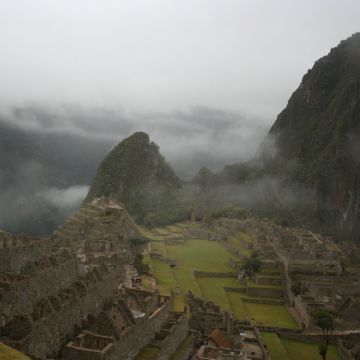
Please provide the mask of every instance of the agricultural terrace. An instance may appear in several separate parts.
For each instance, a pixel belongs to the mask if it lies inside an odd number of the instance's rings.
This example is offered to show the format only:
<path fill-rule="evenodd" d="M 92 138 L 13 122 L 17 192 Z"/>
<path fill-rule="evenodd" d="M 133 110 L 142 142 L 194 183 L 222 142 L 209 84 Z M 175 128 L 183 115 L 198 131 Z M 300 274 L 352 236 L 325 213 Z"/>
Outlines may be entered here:
<path fill-rule="evenodd" d="M 312 360 L 320 358 L 318 346 L 317 344 L 312 344 L 306 343 L 290 340 L 280 338 L 277 334 L 273 333 L 262 332 L 261 335 L 263 340 L 266 345 L 272 359 L 281 360 L 295 360 L 299 359 L 299 354 L 301 354 L 301 360 Z M 339 360 L 342 358 L 339 354 L 335 345 L 331 345 L 328 350 L 327 360 Z"/>
<path fill-rule="evenodd" d="M 244 256 L 250 256 L 252 239 L 244 233 L 239 233 L 229 239 L 230 247 L 224 245 L 220 242 L 190 237 L 189 227 L 196 227 L 200 225 L 185 222 L 163 228 L 147 229 L 142 229 L 144 235 L 150 239 L 150 253 L 160 255 L 155 257 L 147 254 L 144 259 L 150 266 L 156 280 L 157 286 L 163 294 L 174 293 L 174 309 L 181 312 L 186 304 L 186 294 L 188 290 L 219 305 L 222 309 L 231 311 L 240 319 L 248 319 L 260 325 L 268 325 L 289 328 L 297 328 L 297 324 L 279 298 L 251 296 L 246 293 L 248 289 L 264 289 L 268 288 L 283 289 L 280 285 L 276 286 L 266 285 L 258 285 L 252 281 L 241 283 L 231 274 L 234 270 L 229 263 L 230 258 L 234 259 L 233 247 Z M 279 270 L 275 269 L 263 269 L 259 276 L 280 278 Z M 219 273 L 223 276 L 197 276 L 193 271 Z M 276 304 L 266 304 L 254 303 L 258 300 L 266 300 L 271 303 L 273 300 Z M 170 259 L 177 264 L 172 266 L 163 259 Z M 235 260 L 239 260 L 235 255 Z"/>

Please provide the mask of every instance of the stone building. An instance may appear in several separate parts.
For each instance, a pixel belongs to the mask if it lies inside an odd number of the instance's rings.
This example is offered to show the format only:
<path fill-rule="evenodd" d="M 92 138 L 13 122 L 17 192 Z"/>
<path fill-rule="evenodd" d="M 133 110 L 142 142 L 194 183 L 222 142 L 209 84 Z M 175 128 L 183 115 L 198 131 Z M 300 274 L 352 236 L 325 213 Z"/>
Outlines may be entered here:
<path fill-rule="evenodd" d="M 120 295 L 114 298 L 112 304 L 107 306 L 96 318 L 89 319 L 84 328 L 75 340 L 69 342 L 63 349 L 63 358 L 68 360 L 83 359 L 88 359 L 89 353 L 94 354 L 94 359 L 109 359 L 113 360 L 132 359 L 146 346 L 158 347 L 157 359 L 168 359 L 176 350 L 180 344 L 188 336 L 188 321 L 185 315 L 181 313 L 174 313 L 170 311 L 171 306 L 170 297 L 160 296 L 157 292 L 153 292 L 137 289 L 125 288 Z"/>
<path fill-rule="evenodd" d="M 196 359 L 222 359 L 245 360 L 249 359 L 260 360 L 267 360 L 269 357 L 264 345 L 259 331 L 254 327 L 249 324 L 244 323 L 236 319 L 229 313 L 220 309 L 220 307 L 188 292 L 188 301 L 191 315 L 189 323 L 190 328 L 199 334 L 202 344 L 197 352 Z"/>
<path fill-rule="evenodd" d="M 167 360 L 188 334 L 188 318 L 182 314 L 171 313 L 171 297 L 162 296 L 156 291 L 147 291 L 143 289 L 127 287 L 128 280 L 125 268 L 130 266 L 135 253 L 128 240 L 139 235 L 136 226 L 122 207 L 108 199 L 100 198 L 84 207 L 49 239 L 34 239 L 22 236 L 14 236 L 0 231 L 0 341 L 19 350 L 34 359 L 81 359 L 85 360 L 108 359 L 132 359 L 145 347 L 151 344 L 159 349 L 159 360 Z"/>

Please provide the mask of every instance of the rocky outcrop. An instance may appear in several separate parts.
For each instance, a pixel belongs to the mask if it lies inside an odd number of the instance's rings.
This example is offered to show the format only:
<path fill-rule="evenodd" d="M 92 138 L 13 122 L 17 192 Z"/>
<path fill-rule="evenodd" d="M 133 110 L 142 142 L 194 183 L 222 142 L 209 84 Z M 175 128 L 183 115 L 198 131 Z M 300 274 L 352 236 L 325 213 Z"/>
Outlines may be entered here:
<path fill-rule="evenodd" d="M 300 85 L 290 98 L 286 108 L 280 113 L 259 153 L 259 157 L 264 163 L 268 173 L 294 181 L 314 190 L 316 199 L 314 208 L 310 210 L 313 217 L 313 224 L 325 231 L 334 234 L 340 239 L 360 240 L 360 160 L 359 156 L 360 132 L 360 32 L 343 41 L 326 56 L 318 60 L 303 78 Z"/>

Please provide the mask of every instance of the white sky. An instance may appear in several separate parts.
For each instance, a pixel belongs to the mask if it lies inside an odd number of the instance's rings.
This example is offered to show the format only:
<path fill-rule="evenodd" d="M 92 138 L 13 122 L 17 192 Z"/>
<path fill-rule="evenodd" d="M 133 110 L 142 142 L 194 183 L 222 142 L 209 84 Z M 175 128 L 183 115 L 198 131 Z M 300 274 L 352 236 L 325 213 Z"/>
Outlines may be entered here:
<path fill-rule="evenodd" d="M 360 30 L 360 0 L 352 0 L 186 0 L 0 0 L 0 102 L 7 104 L 24 102 L 69 103 L 90 106 L 113 106 L 136 112 L 185 110 L 195 106 L 209 107 L 261 117 L 270 125 L 299 83 L 303 74 L 312 66 L 315 60 L 324 55 L 341 40 Z"/>

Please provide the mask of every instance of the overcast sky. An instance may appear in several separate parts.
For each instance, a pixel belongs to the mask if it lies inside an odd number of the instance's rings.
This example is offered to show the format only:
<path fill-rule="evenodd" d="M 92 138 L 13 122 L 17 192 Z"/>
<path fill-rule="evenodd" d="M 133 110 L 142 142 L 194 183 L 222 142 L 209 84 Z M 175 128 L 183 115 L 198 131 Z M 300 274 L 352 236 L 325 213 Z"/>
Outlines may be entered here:
<path fill-rule="evenodd" d="M 269 127 L 300 82 L 302 76 L 317 58 L 324 55 L 341 40 L 360 30 L 360 0 L 307 0 L 303 1 L 279 0 L 142 0 L 0 0 L 0 102 L 7 103 L 39 102 L 44 103 L 68 103 L 89 106 L 119 107 L 127 111 L 144 112 L 186 111 L 193 107 L 209 107 L 262 118 Z"/>

